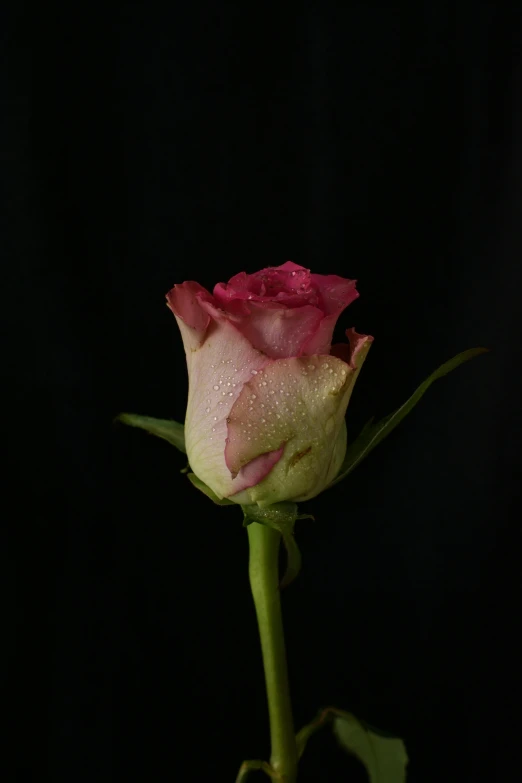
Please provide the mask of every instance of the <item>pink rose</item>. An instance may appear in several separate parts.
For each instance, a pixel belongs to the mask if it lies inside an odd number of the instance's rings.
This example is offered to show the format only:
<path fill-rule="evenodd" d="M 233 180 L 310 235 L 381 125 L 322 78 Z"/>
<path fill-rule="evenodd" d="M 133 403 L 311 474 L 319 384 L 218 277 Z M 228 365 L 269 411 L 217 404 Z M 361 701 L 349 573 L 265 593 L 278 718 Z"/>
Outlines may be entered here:
<path fill-rule="evenodd" d="M 168 305 L 176 317 L 185 348 L 189 378 L 189 391 L 185 425 L 185 443 L 192 471 L 221 498 L 228 498 L 239 503 L 266 506 L 283 500 L 304 501 L 318 494 L 336 477 L 346 452 L 345 412 L 356 378 L 373 338 L 347 330 L 348 343 L 330 346 L 338 315 L 358 296 L 354 282 L 335 275 L 319 275 L 289 261 L 278 267 L 270 267 L 253 274 L 238 273 L 227 284 L 217 283 L 212 295 L 196 282 L 189 281 L 175 286 L 167 295 Z"/>

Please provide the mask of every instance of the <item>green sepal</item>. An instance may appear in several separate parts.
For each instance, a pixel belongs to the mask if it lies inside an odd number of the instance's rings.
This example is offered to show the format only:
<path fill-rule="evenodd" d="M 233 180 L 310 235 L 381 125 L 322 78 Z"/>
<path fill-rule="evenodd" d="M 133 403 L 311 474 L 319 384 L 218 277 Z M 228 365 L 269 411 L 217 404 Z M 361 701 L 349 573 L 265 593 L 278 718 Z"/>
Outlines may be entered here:
<path fill-rule="evenodd" d="M 338 474 L 329 486 L 331 487 L 346 477 L 402 420 L 417 404 L 433 382 L 447 374 L 463 363 L 488 351 L 487 348 L 479 347 L 464 351 L 443 364 L 430 375 L 416 390 L 404 404 L 391 414 L 374 423 L 374 416 L 369 420 L 357 438 L 348 446 L 344 461 Z"/>
<path fill-rule="evenodd" d="M 142 429 L 149 433 L 165 440 L 182 452 L 186 453 L 184 433 L 184 425 L 172 420 L 167 420 L 161 419 L 129 413 L 120 413 L 114 421 Z"/>
<path fill-rule="evenodd" d="M 280 584 L 281 589 L 288 586 L 297 576 L 301 568 L 301 555 L 294 536 L 294 527 L 296 519 L 314 518 L 307 514 L 299 515 L 297 503 L 282 502 L 261 508 L 256 505 L 242 505 L 244 516 L 243 525 L 247 526 L 253 522 L 266 525 L 276 530 L 281 534 L 287 554 L 287 561 L 285 573 Z"/>
<path fill-rule="evenodd" d="M 211 500 L 216 504 L 221 506 L 230 505 L 237 505 L 233 502 L 225 498 L 220 499 L 213 491 L 210 487 L 200 480 L 195 474 L 190 472 L 187 476 L 191 483 Z"/>

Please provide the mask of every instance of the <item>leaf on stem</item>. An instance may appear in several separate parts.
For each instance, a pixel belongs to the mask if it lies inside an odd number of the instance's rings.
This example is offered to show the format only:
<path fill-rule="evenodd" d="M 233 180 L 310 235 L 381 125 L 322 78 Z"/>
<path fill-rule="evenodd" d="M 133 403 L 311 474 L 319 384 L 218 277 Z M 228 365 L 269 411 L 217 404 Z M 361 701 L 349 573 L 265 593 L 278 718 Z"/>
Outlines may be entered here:
<path fill-rule="evenodd" d="M 402 420 L 417 404 L 433 382 L 447 374 L 463 363 L 488 351 L 488 348 L 478 347 L 462 352 L 446 362 L 436 370 L 422 383 L 405 403 L 395 411 L 377 422 L 373 424 L 373 418 L 369 420 L 357 438 L 348 447 L 344 461 L 337 476 L 329 486 L 331 487 L 346 477 Z"/>
<path fill-rule="evenodd" d="M 339 743 L 346 751 L 359 759 L 366 768 L 370 783 L 405 783 L 408 758 L 404 743 L 401 739 L 386 736 L 368 728 L 352 714 L 336 711 L 333 721 L 333 731 Z"/>
<path fill-rule="evenodd" d="M 161 419 L 129 413 L 120 413 L 114 421 L 142 429 L 149 433 L 165 440 L 182 452 L 186 453 L 184 434 L 184 425 L 172 420 L 167 420 Z"/>

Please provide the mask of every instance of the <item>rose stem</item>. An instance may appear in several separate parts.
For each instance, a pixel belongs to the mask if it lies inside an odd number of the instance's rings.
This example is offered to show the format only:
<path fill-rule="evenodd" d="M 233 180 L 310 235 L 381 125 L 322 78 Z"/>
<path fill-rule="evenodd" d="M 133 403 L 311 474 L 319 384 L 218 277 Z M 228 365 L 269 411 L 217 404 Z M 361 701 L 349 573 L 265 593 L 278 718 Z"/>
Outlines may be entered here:
<path fill-rule="evenodd" d="M 280 601 L 278 555 L 281 536 L 279 532 L 267 526 L 254 522 L 247 526 L 250 547 L 249 574 L 251 588 L 257 616 L 263 659 L 269 715 L 271 743 L 271 765 L 286 783 L 294 783 L 297 776 L 297 753 L 288 680 L 284 635 Z"/>

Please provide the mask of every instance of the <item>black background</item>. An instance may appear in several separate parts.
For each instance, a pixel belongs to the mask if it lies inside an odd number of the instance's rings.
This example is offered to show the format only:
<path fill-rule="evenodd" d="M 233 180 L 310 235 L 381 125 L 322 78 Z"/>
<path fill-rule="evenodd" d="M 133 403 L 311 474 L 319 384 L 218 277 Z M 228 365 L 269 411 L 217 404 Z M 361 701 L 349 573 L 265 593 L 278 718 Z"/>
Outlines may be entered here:
<path fill-rule="evenodd" d="M 2 178 L 6 206 L 0 214 L 4 270 L 2 312 L 9 343 L 2 355 L 2 385 L 12 393 L 2 423 L 15 505 L 6 515 L 5 604 L 9 740 L 7 778 L 18 781 L 233 780 L 242 758 L 268 756 L 268 736 L 260 655 L 246 572 L 247 542 L 239 511 L 214 507 L 179 474 L 184 459 L 165 443 L 111 423 L 121 409 L 183 420 L 187 384 L 182 343 L 163 296 L 174 283 L 194 278 L 209 288 L 243 269 L 249 272 L 290 259 L 316 271 L 358 278 L 361 297 L 340 320 L 376 338 L 350 405 L 347 424 L 353 434 L 371 414 L 383 415 L 402 402 L 435 367 L 460 350 L 484 344 L 493 350 L 436 384 L 400 428 L 344 483 L 302 507 L 317 519 L 300 522 L 297 533 L 305 566 L 283 597 L 296 725 L 309 721 L 320 705 L 335 704 L 405 738 L 411 760 L 409 781 L 506 781 L 517 755 L 518 688 L 519 556 L 515 541 L 520 475 L 520 257 L 522 12 L 514 6 L 424 2 L 414 4 L 317 4 L 270 14 L 262 5 L 197 4 L 193 6 L 127 3 L 100 11 L 82 2 L 60 10 L 12 3 L 1 26 Z M 302 764 L 302 781 L 365 780 L 360 768 L 341 754 L 326 733 L 311 740 Z"/>

